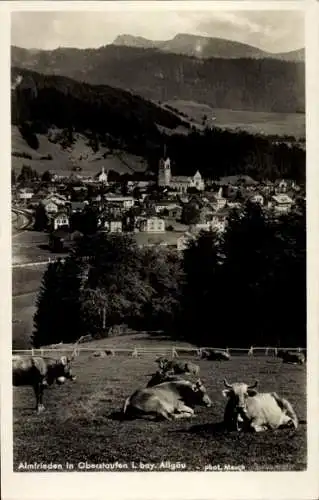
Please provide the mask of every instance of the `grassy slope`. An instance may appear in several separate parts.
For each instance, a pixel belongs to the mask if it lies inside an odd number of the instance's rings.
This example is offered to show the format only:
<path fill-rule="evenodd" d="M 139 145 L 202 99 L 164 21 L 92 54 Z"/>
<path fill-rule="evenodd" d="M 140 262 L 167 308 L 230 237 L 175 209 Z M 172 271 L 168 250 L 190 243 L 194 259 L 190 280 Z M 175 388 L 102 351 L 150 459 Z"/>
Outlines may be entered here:
<path fill-rule="evenodd" d="M 305 390 L 306 370 L 305 366 L 282 365 L 279 360 L 272 358 L 236 358 L 220 364 L 206 361 L 199 361 L 202 379 L 214 403 L 210 409 L 198 408 L 196 418 L 177 422 L 155 422 L 143 420 L 120 422 L 116 415 L 128 395 L 137 388 L 145 386 L 148 379 L 147 375 L 155 369 L 154 356 L 149 355 L 137 360 L 124 355 L 113 358 L 95 358 L 82 353 L 74 364 L 74 372 L 78 377 L 77 382 L 60 387 L 56 386 L 46 391 L 45 402 L 48 410 L 39 416 L 33 411 L 34 402 L 30 388 L 14 388 L 14 463 L 16 468 L 20 461 L 35 462 L 52 462 L 64 464 L 66 460 L 73 463 L 76 471 L 78 461 L 113 463 L 117 460 L 130 466 L 131 461 L 159 463 L 163 460 L 186 462 L 188 470 L 201 470 L 207 465 L 243 465 L 249 470 L 298 470 L 306 468 L 306 394 Z M 226 376 L 230 381 L 241 380 L 249 382 L 259 378 L 261 390 L 277 392 L 290 400 L 302 422 L 296 433 L 289 430 L 270 431 L 257 435 L 232 433 L 225 435 L 218 428 L 218 423 L 222 420 L 225 402 L 221 394 L 223 386 L 222 379 Z"/>
<path fill-rule="evenodd" d="M 205 104 L 192 101 L 175 100 L 164 103 L 175 108 L 181 112 L 185 113 L 196 122 L 201 123 L 204 115 L 209 118 L 213 116 L 217 119 L 212 122 L 213 126 L 231 130 L 238 129 L 244 130 L 250 133 L 264 133 L 267 135 L 276 135 L 280 136 L 287 135 L 291 135 L 300 138 L 305 138 L 305 115 L 290 113 L 286 114 L 282 113 L 269 113 L 249 111 L 240 111 L 234 110 L 213 108 Z"/>
<path fill-rule="evenodd" d="M 82 134 L 75 134 L 76 140 L 75 144 L 70 148 L 63 150 L 60 145 L 51 143 L 45 135 L 38 135 L 40 147 L 37 151 L 30 148 L 21 135 L 17 127 L 12 125 L 12 151 L 20 153 L 26 153 L 32 156 L 32 159 L 23 158 L 12 156 L 12 168 L 19 172 L 23 165 L 27 165 L 41 173 L 47 170 L 62 175 L 70 175 L 72 172 L 72 165 L 82 167 L 81 175 L 94 175 L 101 171 L 102 166 L 107 170 L 111 169 L 119 173 L 131 173 L 135 171 L 145 171 L 146 165 L 143 158 L 119 151 L 103 159 L 103 153 L 108 152 L 107 148 L 101 147 L 99 152 L 94 154 L 91 148 L 87 147 L 87 140 Z M 53 160 L 44 160 L 40 157 L 51 153 Z"/>

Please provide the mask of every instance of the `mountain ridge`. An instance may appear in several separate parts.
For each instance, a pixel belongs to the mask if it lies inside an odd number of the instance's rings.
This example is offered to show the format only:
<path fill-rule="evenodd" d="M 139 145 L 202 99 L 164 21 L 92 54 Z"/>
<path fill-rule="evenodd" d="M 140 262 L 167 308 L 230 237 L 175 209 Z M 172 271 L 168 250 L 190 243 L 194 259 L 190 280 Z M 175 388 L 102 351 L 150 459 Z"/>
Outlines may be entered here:
<path fill-rule="evenodd" d="M 98 49 L 88 49 L 60 48 L 53 51 L 30 52 L 25 49 L 12 47 L 11 56 L 12 65 L 40 73 L 64 76 L 93 85 L 107 85 L 123 89 L 138 94 L 147 100 L 164 102 L 176 99 L 200 102 L 215 108 L 289 113 L 304 112 L 305 106 L 305 64 L 273 59 L 247 59 L 199 58 L 152 49 L 112 45 L 108 45 Z"/>
<path fill-rule="evenodd" d="M 156 48 L 163 51 L 192 56 L 201 58 L 222 57 L 231 59 L 236 58 L 249 57 L 258 59 L 263 58 L 277 59 L 281 60 L 301 62 L 305 60 L 305 48 L 295 49 L 290 51 L 274 53 L 259 48 L 246 43 L 230 40 L 218 37 L 213 37 L 183 33 L 179 33 L 171 39 L 158 41 L 151 40 L 144 37 L 136 36 L 128 34 L 122 34 L 117 36 L 112 43 L 113 45 L 143 48 Z"/>

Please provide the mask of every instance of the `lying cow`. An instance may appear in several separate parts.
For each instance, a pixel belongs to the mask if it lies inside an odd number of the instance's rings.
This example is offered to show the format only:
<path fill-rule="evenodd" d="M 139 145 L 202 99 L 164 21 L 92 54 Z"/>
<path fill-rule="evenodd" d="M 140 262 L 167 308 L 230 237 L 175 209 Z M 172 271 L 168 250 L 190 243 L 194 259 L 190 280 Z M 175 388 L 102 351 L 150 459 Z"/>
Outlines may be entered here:
<path fill-rule="evenodd" d="M 281 358 L 284 364 L 285 363 L 300 364 L 304 364 L 305 360 L 305 355 L 302 353 L 296 353 L 283 350 L 279 350 L 277 354 L 277 357 Z"/>
<path fill-rule="evenodd" d="M 146 387 L 152 387 L 160 384 L 164 382 L 183 380 L 185 380 L 180 376 L 169 372 L 165 372 L 163 371 L 159 370 L 154 374 L 153 374 Z"/>
<path fill-rule="evenodd" d="M 230 355 L 227 351 L 223 350 L 209 349 L 203 349 L 205 350 L 201 350 L 201 354 L 200 354 L 202 359 L 212 360 L 217 361 L 221 361 L 225 360 L 226 361 L 230 360 Z"/>
<path fill-rule="evenodd" d="M 165 358 L 159 358 L 157 361 L 159 365 L 160 370 L 164 372 L 169 372 L 173 374 L 181 374 L 185 373 L 194 375 L 194 376 L 198 377 L 200 370 L 199 366 L 193 363 L 188 361 L 178 360 L 169 360 Z"/>
<path fill-rule="evenodd" d="M 194 407 L 198 405 L 203 406 L 210 407 L 212 403 L 201 381 L 198 379 L 196 383 L 192 383 L 187 380 L 178 380 L 162 383 L 153 387 L 138 390 L 131 396 L 126 399 L 123 409 L 123 418 L 150 415 L 168 420 L 172 420 L 187 417 L 192 417 L 194 414 Z"/>
<path fill-rule="evenodd" d="M 12 359 L 13 381 L 13 386 L 31 386 L 34 391 L 36 399 L 36 409 L 39 413 L 45 409 L 43 402 L 43 392 L 44 388 L 51 385 L 55 382 L 60 385 L 64 383 L 68 379 L 73 381 L 77 378 L 71 374 L 70 359 L 63 355 L 60 359 L 47 358 L 35 356 L 14 355 Z"/>
<path fill-rule="evenodd" d="M 257 386 L 258 382 L 250 386 L 244 383 L 238 383 L 230 384 L 224 379 L 224 384 L 228 388 L 222 391 L 223 395 L 229 399 L 225 408 L 224 419 L 224 425 L 227 430 L 251 430 L 256 432 L 260 432 L 269 429 L 275 429 L 281 427 L 288 427 L 293 426 L 296 430 L 298 426 L 298 419 L 290 403 L 285 399 L 279 397 L 275 392 L 271 393 L 258 393 L 255 389 Z"/>

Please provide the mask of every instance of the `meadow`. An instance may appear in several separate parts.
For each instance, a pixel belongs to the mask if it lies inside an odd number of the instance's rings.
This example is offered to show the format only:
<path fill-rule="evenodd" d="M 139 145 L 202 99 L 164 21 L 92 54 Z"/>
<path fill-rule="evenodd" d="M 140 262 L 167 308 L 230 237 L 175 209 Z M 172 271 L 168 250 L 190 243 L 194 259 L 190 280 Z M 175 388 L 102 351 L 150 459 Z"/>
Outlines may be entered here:
<path fill-rule="evenodd" d="M 138 388 L 145 387 L 150 376 L 156 369 L 155 354 L 144 354 L 134 359 L 127 353 L 118 354 L 114 357 L 94 358 L 92 353 L 81 352 L 73 364 L 77 380 L 60 387 L 56 386 L 46 390 L 44 400 L 46 411 L 38 415 L 34 409 L 34 397 L 30 388 L 13 388 L 14 470 L 24 470 L 18 466 L 23 462 L 32 463 L 37 462 L 61 464 L 61 469 L 65 470 L 66 461 L 73 464 L 74 471 L 93 469 L 80 469 L 80 463 L 97 464 L 113 464 L 118 461 L 124 467 L 115 471 L 132 470 L 133 464 L 152 463 L 157 471 L 171 470 L 171 466 L 161 462 L 182 463 L 188 471 L 202 471 L 209 466 L 223 470 L 229 466 L 250 470 L 304 470 L 306 466 L 306 366 L 283 365 L 279 359 L 269 356 L 248 357 L 235 355 L 229 362 L 215 362 L 195 359 L 200 366 L 202 380 L 213 403 L 211 408 L 198 407 L 194 418 L 174 422 L 145 420 L 141 419 L 121 421 L 119 414 L 126 397 Z M 226 401 L 222 395 L 224 376 L 229 382 L 242 381 L 251 383 L 259 379 L 259 391 L 274 391 L 291 402 L 300 420 L 300 425 L 297 431 L 285 429 L 256 434 L 224 433 L 220 425 Z M 146 345 L 150 347 L 168 347 L 172 342 L 147 336 L 138 338 L 124 336 L 103 341 L 103 345 L 118 345 L 122 346 Z M 194 355 L 183 356 L 183 359 L 194 359 Z M 101 345 L 102 340 L 93 345 Z"/>
<path fill-rule="evenodd" d="M 187 116 L 195 122 L 202 124 L 203 116 L 207 116 L 207 125 L 210 125 L 230 130 L 242 130 L 254 134 L 276 135 L 281 136 L 287 135 L 296 137 L 297 139 L 305 137 L 305 114 L 299 113 L 270 113 L 242 110 L 236 110 L 213 108 L 205 104 L 192 101 L 175 100 L 164 103 L 175 108 L 180 112 L 186 113 Z M 216 117 L 213 121 L 210 118 Z"/>

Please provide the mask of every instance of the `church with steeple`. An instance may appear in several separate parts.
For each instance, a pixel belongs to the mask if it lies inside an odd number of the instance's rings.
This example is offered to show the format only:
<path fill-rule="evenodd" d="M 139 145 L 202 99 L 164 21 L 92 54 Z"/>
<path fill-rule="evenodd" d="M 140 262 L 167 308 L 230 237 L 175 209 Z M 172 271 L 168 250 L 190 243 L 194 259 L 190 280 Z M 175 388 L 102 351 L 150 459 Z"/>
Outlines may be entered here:
<path fill-rule="evenodd" d="M 186 193 L 188 188 L 194 187 L 200 191 L 202 191 L 205 189 L 205 185 L 204 180 L 201 175 L 198 169 L 193 176 L 172 176 L 171 167 L 171 162 L 169 157 L 161 159 L 159 163 L 158 174 L 158 187 L 169 187 L 176 190 L 181 193 Z"/>

